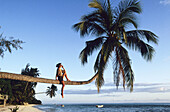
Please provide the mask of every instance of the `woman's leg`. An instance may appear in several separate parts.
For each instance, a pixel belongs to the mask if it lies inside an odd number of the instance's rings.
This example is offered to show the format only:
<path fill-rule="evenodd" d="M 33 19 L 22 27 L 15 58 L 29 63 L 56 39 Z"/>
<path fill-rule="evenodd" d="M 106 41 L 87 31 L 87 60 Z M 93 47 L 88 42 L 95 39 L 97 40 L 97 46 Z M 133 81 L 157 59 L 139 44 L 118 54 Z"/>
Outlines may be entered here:
<path fill-rule="evenodd" d="M 62 85 L 61 93 L 62 97 L 63 99 L 64 97 L 63 93 L 65 85 L 64 81 L 61 81 Z"/>
<path fill-rule="evenodd" d="M 63 78 L 66 77 L 67 81 L 70 81 L 67 76 L 67 74 L 65 70 L 63 77 Z"/>

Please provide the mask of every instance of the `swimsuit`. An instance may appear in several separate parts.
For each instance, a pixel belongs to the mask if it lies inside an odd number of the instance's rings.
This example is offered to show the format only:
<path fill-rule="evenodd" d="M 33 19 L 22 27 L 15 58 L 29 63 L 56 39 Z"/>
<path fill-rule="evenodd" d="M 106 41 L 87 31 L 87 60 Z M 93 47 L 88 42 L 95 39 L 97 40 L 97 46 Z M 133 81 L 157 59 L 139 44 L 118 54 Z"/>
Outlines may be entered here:
<path fill-rule="evenodd" d="M 58 69 L 58 80 L 60 81 L 60 85 L 63 80 L 63 76 L 64 70 L 60 69 Z"/>
<path fill-rule="evenodd" d="M 58 76 L 58 80 L 60 81 L 60 85 L 63 80 L 63 76 Z"/>

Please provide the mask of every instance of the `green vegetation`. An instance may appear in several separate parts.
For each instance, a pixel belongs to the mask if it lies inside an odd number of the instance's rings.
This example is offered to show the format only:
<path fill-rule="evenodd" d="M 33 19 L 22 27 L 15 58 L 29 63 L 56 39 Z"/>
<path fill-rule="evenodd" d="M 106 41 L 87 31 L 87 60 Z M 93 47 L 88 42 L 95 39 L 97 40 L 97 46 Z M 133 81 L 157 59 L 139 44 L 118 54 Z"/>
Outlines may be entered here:
<path fill-rule="evenodd" d="M 137 14 L 140 14 L 142 11 L 139 0 L 121 0 L 117 7 L 113 7 L 110 2 L 110 0 L 93 0 L 89 3 L 89 7 L 94 8 L 92 12 L 86 15 L 82 16 L 81 21 L 73 26 L 74 30 L 79 31 L 82 37 L 88 35 L 96 36 L 97 38 L 93 40 L 86 42 L 86 47 L 81 51 L 80 55 L 81 61 L 83 65 L 88 62 L 87 58 L 96 50 L 99 50 L 94 66 L 94 70 L 98 75 L 96 82 L 97 87 L 98 91 L 104 83 L 104 79 L 103 77 L 104 71 L 106 68 L 107 64 L 110 58 L 113 64 L 114 78 L 117 88 L 120 82 L 120 77 L 124 78 L 123 79 L 123 85 L 124 89 L 126 84 L 130 89 L 131 92 L 133 90 L 134 74 L 131 65 L 131 59 L 129 58 L 128 49 L 140 52 L 141 56 L 147 61 L 150 61 L 152 58 L 155 50 L 149 43 L 157 44 L 158 40 L 156 35 L 150 31 L 144 30 L 139 30 L 137 20 Z M 129 30 L 128 28 L 133 29 L 135 30 Z"/>
<path fill-rule="evenodd" d="M 15 106 L 17 107 L 12 108 L 8 108 L 12 111 L 10 112 L 17 112 L 18 109 L 19 111 L 19 107 Z"/>
<path fill-rule="evenodd" d="M 29 82 L 13 80 L 5 79 L 0 79 L 0 87 L 1 89 L 0 94 L 5 94 L 9 96 L 9 98 L 8 103 L 11 104 L 23 104 L 25 102 L 32 104 L 41 104 L 41 101 L 36 99 L 35 96 L 35 92 L 34 88 L 36 87 L 37 83 L 35 82 Z M 21 74 L 24 75 L 35 77 L 39 76 L 39 72 L 37 68 L 29 68 L 29 66 L 31 65 L 27 64 L 25 69 L 22 70 Z"/>
<path fill-rule="evenodd" d="M 58 90 L 56 86 L 52 84 L 51 87 L 47 87 L 46 95 L 48 96 L 49 94 L 50 98 L 55 97 L 56 93 L 57 89 Z"/>
<path fill-rule="evenodd" d="M 24 42 L 18 39 L 13 39 L 13 37 L 10 37 L 8 41 L 5 36 L 4 38 L 1 33 L 0 38 L 0 56 L 3 57 L 4 56 L 4 52 L 7 51 L 9 51 L 11 53 L 12 52 L 12 48 L 15 48 L 17 50 L 18 49 L 22 49 L 21 44 L 24 43 Z"/>

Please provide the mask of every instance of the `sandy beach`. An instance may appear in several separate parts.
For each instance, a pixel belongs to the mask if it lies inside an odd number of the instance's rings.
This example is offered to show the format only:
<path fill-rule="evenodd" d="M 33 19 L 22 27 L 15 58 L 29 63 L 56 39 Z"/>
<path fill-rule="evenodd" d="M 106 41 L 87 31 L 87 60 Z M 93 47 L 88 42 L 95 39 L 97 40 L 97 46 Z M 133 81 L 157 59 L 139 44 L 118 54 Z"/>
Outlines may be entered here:
<path fill-rule="evenodd" d="M 44 112 L 32 106 L 36 106 L 33 104 L 29 104 L 31 105 L 17 105 L 19 108 L 20 109 L 16 112 Z M 10 112 L 12 111 L 8 108 L 13 108 L 17 107 L 14 105 L 10 105 L 12 106 L 5 106 L 7 107 L 0 106 L 0 112 Z"/>

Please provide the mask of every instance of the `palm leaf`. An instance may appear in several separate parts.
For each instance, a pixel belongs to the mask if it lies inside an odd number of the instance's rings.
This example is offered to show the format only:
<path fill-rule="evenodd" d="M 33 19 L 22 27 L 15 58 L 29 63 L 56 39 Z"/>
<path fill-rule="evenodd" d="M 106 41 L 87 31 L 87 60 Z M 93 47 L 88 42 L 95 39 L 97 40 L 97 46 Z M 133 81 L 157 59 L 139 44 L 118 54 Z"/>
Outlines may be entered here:
<path fill-rule="evenodd" d="M 157 44 L 158 40 L 157 41 L 157 36 L 151 32 L 150 31 L 138 30 L 133 30 L 135 31 L 130 31 L 126 32 L 127 36 L 127 45 L 126 43 L 127 47 L 129 47 L 131 49 L 138 51 L 141 53 L 142 57 L 148 61 L 152 60 L 153 55 L 155 51 L 153 47 L 143 41 L 143 40 L 147 40 L 147 42 L 152 42 L 156 44 Z"/>
<path fill-rule="evenodd" d="M 104 6 L 103 4 L 105 4 L 100 0 L 92 0 L 88 5 L 89 7 L 98 9 L 98 10 L 102 11 Z"/>
<path fill-rule="evenodd" d="M 24 43 L 24 42 L 18 39 L 16 40 L 12 38 L 14 37 L 10 37 L 8 41 L 6 38 L 7 37 L 2 37 L 2 33 L 0 36 L 0 56 L 3 57 L 4 56 L 4 52 L 7 51 L 9 51 L 11 53 L 12 52 L 12 48 L 15 48 L 17 51 L 18 48 L 22 49 L 21 44 Z"/>
<path fill-rule="evenodd" d="M 127 14 L 129 15 L 124 15 L 120 18 L 119 22 L 123 27 L 127 27 L 127 29 L 130 24 L 131 24 L 136 28 L 138 28 L 138 22 L 135 20 L 137 20 L 136 16 L 132 14 Z"/>
<path fill-rule="evenodd" d="M 119 3 L 118 7 L 115 8 L 113 13 L 114 13 L 116 17 L 120 17 L 119 16 L 129 13 L 128 14 L 136 12 L 134 13 L 141 13 L 142 9 L 141 10 L 140 2 L 137 0 L 123 0 Z"/>
<path fill-rule="evenodd" d="M 117 52 L 115 53 L 116 57 L 114 64 L 114 77 L 117 88 L 119 86 L 120 76 L 121 72 L 119 71 L 122 71 L 122 77 L 124 78 L 123 81 L 123 85 L 124 87 L 126 81 L 128 87 L 130 87 L 130 90 L 133 91 L 133 84 L 134 78 L 134 74 L 131 67 L 129 56 L 127 50 L 121 46 L 120 46 L 116 48 Z M 116 58 L 120 58 L 120 62 L 119 59 Z M 122 65 L 122 69 L 121 67 Z"/>
<path fill-rule="evenodd" d="M 96 39 L 91 41 L 87 41 L 86 43 L 86 47 L 81 51 L 80 56 L 79 56 L 83 65 L 86 63 L 87 63 L 87 57 L 91 55 L 94 51 L 94 50 L 98 50 L 97 49 L 101 47 L 99 46 L 101 46 L 103 42 L 105 37 L 100 37 Z"/>
<path fill-rule="evenodd" d="M 125 33 L 129 36 L 132 36 L 136 38 L 138 37 L 139 38 L 145 40 L 147 40 L 147 42 L 151 42 L 155 44 L 158 44 L 158 36 L 153 33 L 153 32 L 145 30 L 130 30 L 132 31 L 128 31 Z"/>
<path fill-rule="evenodd" d="M 113 11 L 115 20 L 113 25 L 112 28 L 113 29 L 115 30 L 116 29 L 119 27 L 126 26 L 130 24 L 134 25 L 134 26 L 136 29 L 138 25 L 136 19 L 135 13 L 139 13 L 137 14 L 141 13 L 142 10 L 141 9 L 140 2 L 137 0 L 124 0 L 120 2 L 117 8 L 116 6 L 115 9 Z"/>
<path fill-rule="evenodd" d="M 105 33 L 105 34 L 109 34 L 109 32 L 107 31 L 111 30 L 111 28 L 113 20 L 112 10 L 111 9 L 110 2 L 103 2 L 99 0 L 93 0 L 93 1 L 89 3 L 90 7 L 92 7 L 96 8 L 96 10 L 89 14 L 82 16 L 81 20 L 82 21 L 78 23 L 74 25 L 73 24 L 73 29 L 77 30 L 75 31 L 80 31 L 80 34 L 83 38 L 83 36 L 91 34 L 94 35 L 99 36 Z"/>
<path fill-rule="evenodd" d="M 51 87 L 47 87 L 46 95 L 48 96 L 49 94 L 50 98 L 55 97 L 56 93 L 54 93 L 58 90 L 56 86 L 52 84 Z"/>
<path fill-rule="evenodd" d="M 105 32 L 104 31 L 102 27 L 99 26 L 101 25 L 98 25 L 98 24 L 94 22 L 83 21 L 81 22 L 80 22 L 74 25 L 73 27 L 76 31 L 80 31 L 81 38 L 82 37 L 84 37 L 86 35 L 93 34 L 94 35 L 98 35 L 96 36 L 101 35 Z"/>
<path fill-rule="evenodd" d="M 98 75 L 97 80 L 96 78 L 96 83 L 98 91 L 98 93 L 101 87 L 104 83 L 104 81 L 103 74 L 108 62 L 108 60 L 111 56 L 113 49 L 114 51 L 114 46 L 112 45 L 112 41 L 109 40 L 111 39 L 108 39 L 103 43 L 102 48 L 99 53 L 94 66 L 94 70 L 97 71 Z"/>

